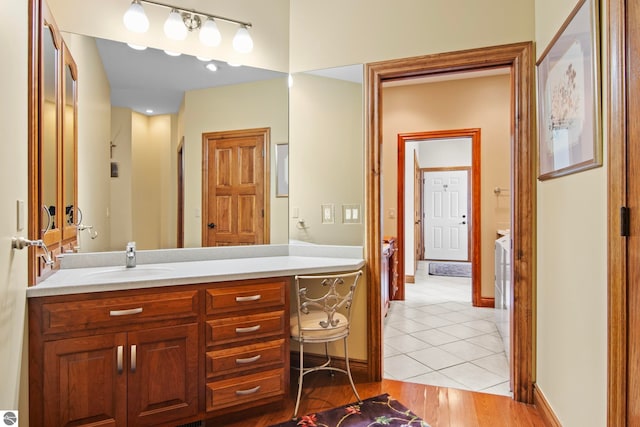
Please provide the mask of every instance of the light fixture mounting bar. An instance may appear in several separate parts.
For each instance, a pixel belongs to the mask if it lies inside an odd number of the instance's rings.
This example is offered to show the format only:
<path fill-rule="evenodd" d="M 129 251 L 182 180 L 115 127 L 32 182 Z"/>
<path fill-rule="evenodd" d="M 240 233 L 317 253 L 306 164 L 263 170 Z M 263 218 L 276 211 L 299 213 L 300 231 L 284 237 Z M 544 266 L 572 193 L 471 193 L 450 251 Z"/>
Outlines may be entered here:
<path fill-rule="evenodd" d="M 192 9 L 188 9 L 180 7 L 165 3 L 160 2 L 153 0 L 138 0 L 142 3 L 152 4 L 170 9 L 175 9 L 181 12 L 185 12 L 203 16 L 231 23 L 236 24 L 243 27 L 249 28 L 253 27 L 251 23 L 237 20 L 216 15 L 209 13 L 202 12 Z"/>

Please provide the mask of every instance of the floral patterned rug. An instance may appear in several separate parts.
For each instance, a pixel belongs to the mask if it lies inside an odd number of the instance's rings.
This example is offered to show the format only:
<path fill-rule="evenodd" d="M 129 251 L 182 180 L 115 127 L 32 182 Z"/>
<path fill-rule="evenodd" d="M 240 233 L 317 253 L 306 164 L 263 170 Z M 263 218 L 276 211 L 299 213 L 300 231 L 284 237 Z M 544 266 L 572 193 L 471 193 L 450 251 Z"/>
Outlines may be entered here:
<path fill-rule="evenodd" d="M 410 410 L 387 394 L 384 394 L 364 400 L 361 404 L 353 403 L 322 412 L 309 414 L 301 417 L 297 420 L 290 421 L 271 426 L 272 427 L 361 427 L 387 426 L 408 427 L 430 427 L 427 423 L 414 414 Z"/>

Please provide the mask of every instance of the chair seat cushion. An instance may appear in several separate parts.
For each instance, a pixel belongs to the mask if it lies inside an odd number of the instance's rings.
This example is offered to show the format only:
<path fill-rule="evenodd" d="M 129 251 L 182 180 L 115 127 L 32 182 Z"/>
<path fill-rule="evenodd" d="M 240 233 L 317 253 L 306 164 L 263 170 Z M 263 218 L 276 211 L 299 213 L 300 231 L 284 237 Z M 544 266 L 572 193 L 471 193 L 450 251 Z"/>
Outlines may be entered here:
<path fill-rule="evenodd" d="M 337 326 L 333 327 L 330 325 L 325 328 L 320 325 L 320 321 L 327 322 L 327 313 L 317 310 L 312 310 L 307 314 L 301 313 L 300 323 L 302 330 L 300 332 L 297 315 L 291 316 L 290 321 L 291 336 L 298 341 L 298 338 L 314 340 L 329 340 L 344 337 L 348 332 L 348 320 L 342 313 L 334 313 L 334 320 L 338 320 Z"/>

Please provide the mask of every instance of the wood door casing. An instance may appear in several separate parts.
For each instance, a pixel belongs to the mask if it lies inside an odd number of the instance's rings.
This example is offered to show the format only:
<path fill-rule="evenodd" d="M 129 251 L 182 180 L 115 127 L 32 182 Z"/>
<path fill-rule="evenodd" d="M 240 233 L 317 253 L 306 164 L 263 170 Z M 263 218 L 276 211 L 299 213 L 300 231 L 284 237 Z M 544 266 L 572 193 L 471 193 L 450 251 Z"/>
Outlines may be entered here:
<path fill-rule="evenodd" d="M 414 150 L 414 272 L 417 271 L 418 261 L 424 259 L 424 244 L 422 231 L 423 227 L 422 220 L 423 216 L 422 201 L 423 188 L 420 168 L 417 157 L 417 154 Z"/>
<path fill-rule="evenodd" d="M 368 289 L 372 290 L 367 295 L 368 359 L 369 379 L 373 381 L 382 379 L 382 338 L 381 303 L 379 290 L 381 247 L 381 177 L 382 111 L 381 96 L 383 82 L 387 81 L 454 72 L 478 70 L 494 67 L 509 67 L 511 75 L 512 97 L 511 131 L 512 167 L 512 225 L 513 247 L 512 281 L 514 303 L 511 353 L 514 361 L 512 372 L 513 396 L 515 400 L 531 403 L 533 398 L 535 339 L 533 314 L 534 310 L 535 258 L 535 203 L 536 151 L 534 126 L 534 51 L 532 42 L 510 44 L 366 64 L 366 84 L 367 126 L 365 152 L 366 229 L 365 256 L 367 264 Z"/>
<path fill-rule="evenodd" d="M 202 246 L 227 246 L 265 244 L 269 243 L 269 160 L 270 134 L 269 128 L 207 133 L 203 134 L 203 201 Z"/>

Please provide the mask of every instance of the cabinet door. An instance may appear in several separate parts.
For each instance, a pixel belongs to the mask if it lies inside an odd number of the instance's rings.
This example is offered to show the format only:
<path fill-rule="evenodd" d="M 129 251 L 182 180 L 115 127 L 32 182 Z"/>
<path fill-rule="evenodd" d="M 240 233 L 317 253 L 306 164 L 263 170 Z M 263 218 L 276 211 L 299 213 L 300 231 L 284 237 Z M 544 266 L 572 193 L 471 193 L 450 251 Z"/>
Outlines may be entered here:
<path fill-rule="evenodd" d="M 198 324 L 189 324 L 132 332 L 128 333 L 128 351 L 129 355 L 128 378 L 128 388 L 129 426 L 155 426 L 196 415 L 198 410 Z"/>
<path fill-rule="evenodd" d="M 126 334 L 109 334 L 88 337 L 74 338 L 48 342 L 44 344 L 44 393 L 45 425 L 58 426 L 82 426 L 86 425 L 117 426 L 126 425 L 126 373 L 123 368 L 124 364 L 124 348 L 126 344 Z"/>

